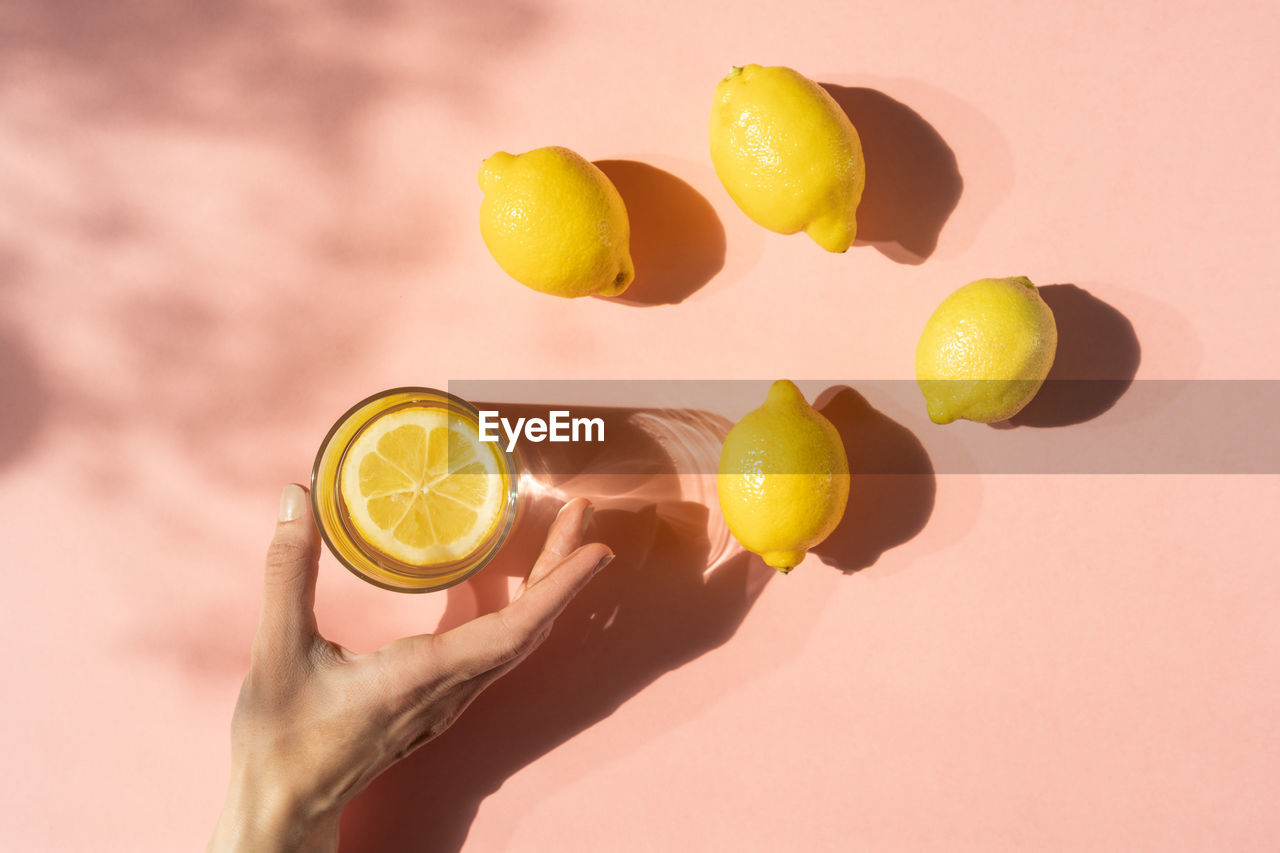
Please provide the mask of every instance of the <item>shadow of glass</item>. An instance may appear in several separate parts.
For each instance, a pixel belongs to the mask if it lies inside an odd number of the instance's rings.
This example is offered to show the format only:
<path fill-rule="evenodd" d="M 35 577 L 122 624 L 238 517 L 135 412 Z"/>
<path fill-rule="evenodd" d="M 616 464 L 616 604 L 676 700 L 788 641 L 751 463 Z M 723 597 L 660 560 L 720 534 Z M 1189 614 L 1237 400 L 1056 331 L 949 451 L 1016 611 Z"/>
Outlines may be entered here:
<path fill-rule="evenodd" d="M 608 542 L 618 557 L 571 602 L 542 646 L 530 658 L 487 689 L 448 731 L 387 771 L 347 808 L 341 828 L 345 849 L 392 851 L 459 851 L 482 801 L 514 773 L 604 718 L 660 676 L 723 644 L 733 635 L 775 572 L 741 551 L 723 547 L 716 529 L 719 513 L 709 510 L 707 489 L 714 489 L 714 462 L 704 454 L 717 451 L 729 424 L 724 418 L 700 412 L 574 407 L 574 415 L 606 417 L 611 429 L 608 445 L 575 444 L 539 445 L 547 450 L 528 462 L 536 473 L 537 493 L 499 559 L 470 581 L 450 590 L 441 631 L 507 602 L 510 577 L 524 574 L 539 548 L 548 523 L 567 495 L 586 495 L 597 507 L 587 538 Z M 504 417 L 524 417 L 552 407 L 501 405 Z M 688 423 L 701 423 L 704 440 L 688 440 Z M 667 441 L 677 435 L 678 448 Z"/>
<path fill-rule="evenodd" d="M 631 160 L 602 160 L 595 163 L 618 189 L 626 206 L 631 228 L 631 253 L 636 269 L 636 279 L 623 295 L 605 300 L 617 304 L 647 307 L 681 302 L 709 282 L 724 267 L 726 247 L 725 231 L 711 203 L 690 185 L 670 173 L 645 163 Z"/>
<path fill-rule="evenodd" d="M 1141 358 L 1141 348 L 1132 323 L 1120 311 L 1074 284 L 1053 284 L 1039 288 L 1040 294 L 1053 312 L 1058 334 L 1058 347 L 1053 365 L 1043 386 L 1023 410 L 1006 422 L 1005 426 L 1060 427 L 1089 421 L 1109 410 L 1129 388 L 1136 374 Z"/>
<path fill-rule="evenodd" d="M 41 378 L 34 358 L 16 331 L 0 326 L 0 387 L 3 391 L 3 404 L 0 408 L 0 469 L 7 467 L 20 458 L 30 448 L 44 421 L 49 401 L 49 396 Z"/>
<path fill-rule="evenodd" d="M 907 428 L 872 407 L 863 396 L 849 386 L 834 386 L 821 393 L 814 406 L 835 425 L 845 446 L 852 477 L 849 500 L 844 517 L 834 532 L 812 551 L 826 563 L 848 574 L 874 565 L 885 551 L 907 542 L 922 531 L 932 513 L 937 484 L 932 463 L 922 443 Z"/>
<path fill-rule="evenodd" d="M 920 264 L 936 250 L 941 229 L 959 202 L 964 187 L 954 152 L 926 120 L 906 105 L 877 90 L 822 83 L 822 87 L 835 99 L 857 129 L 866 162 L 866 187 L 857 211 L 857 245 L 873 245 L 889 259 L 906 264 Z"/>

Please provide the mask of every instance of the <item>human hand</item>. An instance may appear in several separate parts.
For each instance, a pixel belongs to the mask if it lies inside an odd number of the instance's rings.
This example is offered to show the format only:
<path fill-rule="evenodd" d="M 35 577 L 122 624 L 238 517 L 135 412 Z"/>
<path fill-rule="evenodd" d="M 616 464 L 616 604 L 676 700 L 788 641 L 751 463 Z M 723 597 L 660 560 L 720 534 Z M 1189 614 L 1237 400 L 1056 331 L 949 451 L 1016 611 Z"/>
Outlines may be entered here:
<path fill-rule="evenodd" d="M 592 507 L 585 498 L 567 502 L 551 526 L 543 551 L 510 604 L 442 634 L 425 634 L 399 639 L 372 653 L 356 654 L 320 636 L 313 610 L 320 543 L 305 488 L 289 484 L 282 493 L 279 523 L 267 555 L 262 610 L 247 674 L 232 719 L 232 773 L 227 799 L 208 849 L 212 851 L 306 851 L 337 850 L 339 816 L 345 804 L 386 768 L 445 730 L 486 686 L 526 658 L 550 632 L 553 621 L 577 592 L 614 556 L 604 544 L 581 544 Z"/>

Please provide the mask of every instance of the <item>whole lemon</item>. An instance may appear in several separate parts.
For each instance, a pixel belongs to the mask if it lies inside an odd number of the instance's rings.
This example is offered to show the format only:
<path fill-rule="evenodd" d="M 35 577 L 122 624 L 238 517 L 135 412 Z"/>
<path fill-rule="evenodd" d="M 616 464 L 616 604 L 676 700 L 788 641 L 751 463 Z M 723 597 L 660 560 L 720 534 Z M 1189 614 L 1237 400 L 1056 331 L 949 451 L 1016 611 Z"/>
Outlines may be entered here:
<path fill-rule="evenodd" d="M 1027 277 L 981 279 L 961 287 L 942 302 L 929 319 L 917 344 L 916 377 L 926 401 L 929 416 L 935 423 L 946 424 L 960 418 L 988 424 L 1012 417 L 1036 395 L 1051 367 L 1056 353 L 1057 333 L 1053 313 Z"/>
<path fill-rule="evenodd" d="M 616 188 L 599 168 L 568 148 L 555 146 L 536 149 L 520 155 L 498 152 L 483 162 L 478 179 L 484 194 L 480 212 L 481 233 L 487 248 L 504 271 L 521 283 L 538 291 L 569 298 L 591 295 L 615 296 L 627 289 L 635 275 L 629 249 L 630 227 L 625 205 Z"/>
<path fill-rule="evenodd" d="M 846 507 L 850 483 L 847 457 L 838 430 L 808 403 L 794 383 L 781 379 L 772 385 L 763 406 L 749 413 L 730 430 L 723 444 L 717 479 L 720 506 L 730 532 L 747 549 L 762 556 L 767 564 L 785 573 L 802 561 L 808 550 L 823 541 L 839 523 Z"/>
<path fill-rule="evenodd" d="M 858 134 L 845 112 L 822 87 L 790 68 L 749 65 L 734 68 L 716 87 L 709 127 L 711 160 L 720 179 L 732 199 L 752 220 L 772 231 L 788 235 L 803 230 L 824 249 L 833 252 L 846 252 L 856 236 L 856 210 L 865 185 L 864 159 Z"/>

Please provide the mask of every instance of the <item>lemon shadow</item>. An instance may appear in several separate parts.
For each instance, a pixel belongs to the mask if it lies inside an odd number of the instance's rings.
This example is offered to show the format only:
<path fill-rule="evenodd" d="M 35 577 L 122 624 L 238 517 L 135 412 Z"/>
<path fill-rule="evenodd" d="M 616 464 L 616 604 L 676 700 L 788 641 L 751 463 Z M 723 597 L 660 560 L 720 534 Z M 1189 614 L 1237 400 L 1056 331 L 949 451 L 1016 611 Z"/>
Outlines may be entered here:
<path fill-rule="evenodd" d="M 871 245 L 896 263 L 918 265 L 934 253 L 943 227 L 960 200 L 964 185 L 954 152 L 933 126 L 908 106 L 875 89 L 820 83 L 849 117 L 859 134 L 866 165 L 866 186 L 857 210 L 857 245 Z"/>
<path fill-rule="evenodd" d="M 1132 384 L 1141 360 L 1141 347 L 1130 319 L 1114 307 L 1074 284 L 1065 283 L 1040 286 L 1039 293 L 1053 313 L 1058 335 L 1058 344 L 1054 362 L 1043 386 L 1023 410 L 996 427 L 1059 427 L 1082 423 L 1098 417 L 1113 407 Z"/>
<path fill-rule="evenodd" d="M 863 396 L 849 386 L 827 388 L 815 401 L 815 407 L 836 427 L 844 444 L 851 474 L 850 494 L 844 517 L 833 533 L 813 550 L 825 563 L 850 574 L 874 565 L 885 552 L 910 540 L 923 530 L 933 512 L 936 492 L 936 479 L 932 462 L 922 443 L 909 429 L 871 406 Z"/>
<path fill-rule="evenodd" d="M 723 225 L 709 201 L 690 185 L 674 175 L 646 163 L 630 160 L 602 160 L 595 162 L 619 191 L 626 206 L 631 232 L 630 249 L 636 272 L 635 280 L 623 294 L 606 299 L 610 303 L 639 307 L 679 304 L 708 283 L 725 266 L 726 240 Z"/>

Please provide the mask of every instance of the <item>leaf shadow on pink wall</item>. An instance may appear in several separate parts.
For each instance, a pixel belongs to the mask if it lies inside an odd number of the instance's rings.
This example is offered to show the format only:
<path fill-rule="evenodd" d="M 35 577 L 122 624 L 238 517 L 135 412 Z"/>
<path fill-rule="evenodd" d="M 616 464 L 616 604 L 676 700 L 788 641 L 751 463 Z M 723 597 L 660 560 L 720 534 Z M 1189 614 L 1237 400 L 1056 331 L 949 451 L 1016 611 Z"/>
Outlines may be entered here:
<path fill-rule="evenodd" d="M 960 200 L 964 185 L 954 152 L 933 126 L 911 108 L 878 90 L 822 83 L 822 87 L 836 100 L 858 130 L 866 165 L 866 187 L 857 211 L 857 245 L 873 245 L 883 254 L 898 263 L 918 265 L 932 255 L 937 246 L 941 230 Z"/>
<path fill-rule="evenodd" d="M 19 285 L 29 295 L 7 319 L 21 330 L 51 323 L 71 304 L 79 349 L 69 347 L 57 378 L 58 412 L 102 449 L 88 458 L 105 490 L 146 489 L 114 449 L 146 432 L 146 440 L 173 444 L 199 474 L 240 488 L 276 481 L 282 454 L 267 434 L 310 423 L 311 412 L 333 409 L 333 389 L 372 358 L 368 329 L 404 320 L 404 302 L 438 285 L 425 273 L 459 224 L 440 210 L 430 162 L 404 163 L 402 182 L 385 181 L 389 119 L 420 128 L 417 116 L 429 116 L 427 136 L 467 126 L 494 107 L 499 67 L 546 38 L 555 11 L 533 0 L 424 4 L 401 0 L 332 4 L 235 0 L 169 4 L 137 0 L 88 4 L 67 0 L 9 0 L 0 27 L 0 75 L 9 82 L 0 99 L 13 113 L 0 158 L 0 193 L 15 212 L 2 235 L 31 272 Z M 7 374 L 28 374 L 19 344 L 5 357 Z M 95 273 L 82 281 L 66 273 L 69 264 Z M 30 405 L 5 416 L 10 420 L 33 413 Z"/>
<path fill-rule="evenodd" d="M 156 512 L 177 514 L 165 483 L 149 480 L 117 450 L 139 439 L 168 447 L 198 475 L 235 488 L 256 488 L 288 476 L 281 445 L 350 396 L 346 385 L 381 369 L 368 330 L 404 323 L 406 302 L 426 303 L 446 287 L 428 272 L 461 224 L 439 202 L 431 162 L 402 163 L 383 149 L 400 121 L 425 137 L 467 127 L 494 108 L 498 69 L 547 37 L 556 11 L 535 0 L 426 4 L 397 0 L 336 4 L 234 0 L 168 4 L 134 0 L 89 5 L 68 0 L 13 0 L 5 4 L 0 74 L 13 84 L 0 93 L 0 105 L 13 113 L 0 158 L 0 193 L 15 213 L 1 235 L 30 272 L 16 284 L 26 298 L 5 314 L 5 384 L 24 392 L 11 376 L 35 376 L 22 340 L 53 341 L 46 328 L 71 308 L 67 333 L 77 336 L 61 355 L 51 419 L 68 419 L 60 441 L 84 440 L 90 488 L 155 502 Z M 37 406 L 25 405 L 6 412 L 5 436 L 28 432 Z M 403 180 L 387 181 L 388 170 L 404 172 Z"/>
<path fill-rule="evenodd" d="M 49 401 L 34 358 L 25 343 L 13 329 L 0 325 L 0 449 L 0 471 L 17 461 L 32 447 L 44 420 Z"/>
<path fill-rule="evenodd" d="M 0 471 L 19 460 L 33 445 L 46 420 L 51 403 L 51 395 L 32 347 L 18 327 L 0 316 Z M 22 272 L 17 256 L 0 251 L 0 297 L 16 283 Z"/>
<path fill-rule="evenodd" d="M 42 73 L 31 85 L 75 94 L 71 105 L 86 121 L 107 120 L 116 125 L 158 125 L 207 131 L 212 142 L 227 134 L 279 136 L 334 165 L 358 148 L 365 120 L 392 93 L 439 100 L 458 115 L 483 109 L 489 100 L 481 70 L 546 33 L 549 9 L 533 0 L 470 0 L 466 3 L 419 4 L 406 0 L 371 0 L 361 3 L 315 4 L 290 0 L 267 4 L 236 0 L 165 4 L 136 0 L 86 4 L 70 0 L 9 0 L 6 21 L 11 40 L 0 60 L 40 57 L 40 65 L 17 63 L 18 74 L 38 66 Z M 462 61 L 468 62 L 468 74 L 457 73 Z M 394 38 L 411 33 L 416 40 Z"/>

